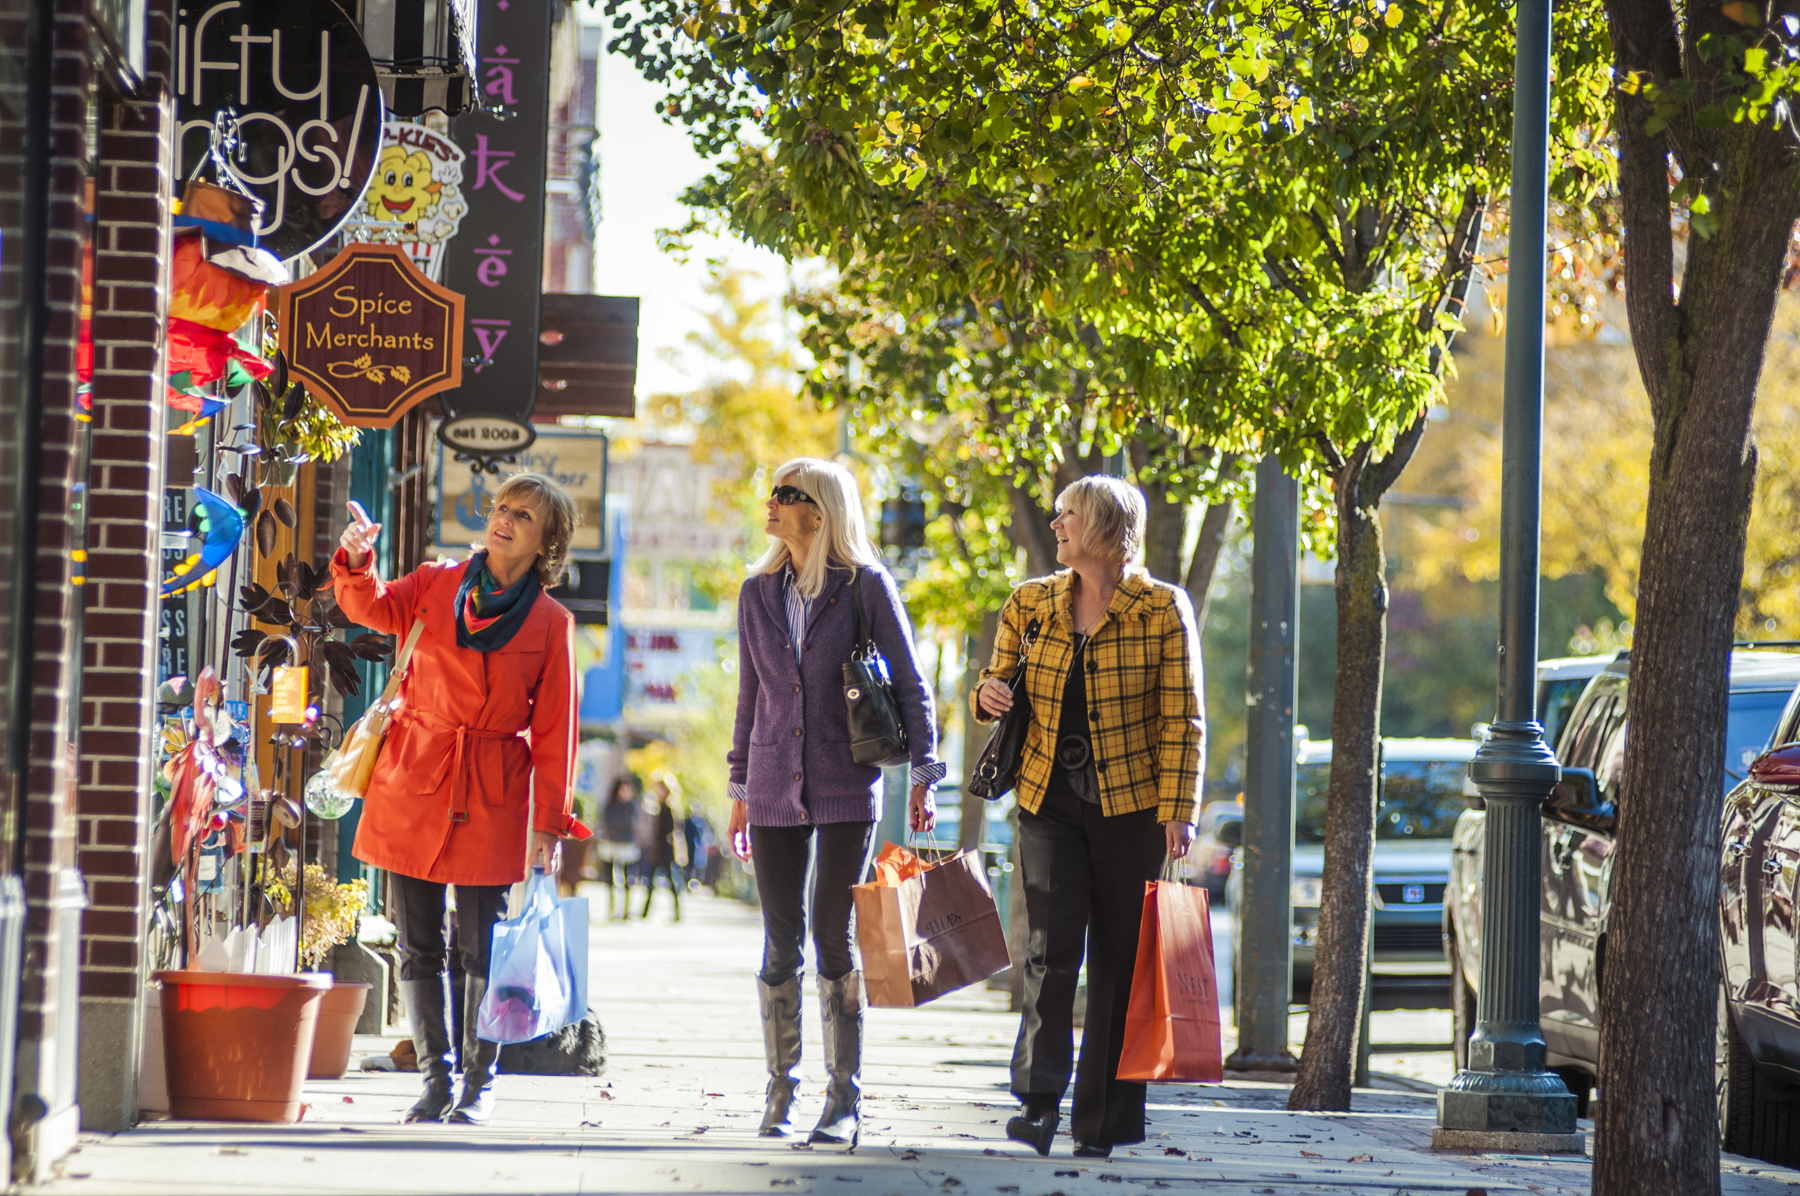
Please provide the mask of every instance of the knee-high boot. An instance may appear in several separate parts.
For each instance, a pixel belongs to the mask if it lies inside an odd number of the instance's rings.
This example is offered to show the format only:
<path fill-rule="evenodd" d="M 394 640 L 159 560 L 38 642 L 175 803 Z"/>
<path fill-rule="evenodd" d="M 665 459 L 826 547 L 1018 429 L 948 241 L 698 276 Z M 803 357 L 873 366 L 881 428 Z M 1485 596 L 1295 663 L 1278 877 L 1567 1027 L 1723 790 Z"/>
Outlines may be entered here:
<path fill-rule="evenodd" d="M 401 981 L 420 1071 L 423 1075 L 424 1094 L 403 1114 L 403 1123 L 442 1121 L 452 1106 L 452 1052 L 449 1020 L 447 1013 L 446 976 L 441 973 L 431 978 Z"/>
<path fill-rule="evenodd" d="M 781 1137 L 793 1131 L 791 1105 L 800 1079 L 798 1068 L 801 1052 L 801 1004 L 799 975 L 794 975 L 781 985 L 771 986 L 756 978 L 765 1042 L 766 1061 L 769 1074 L 764 1115 L 759 1132 L 762 1136 Z"/>
<path fill-rule="evenodd" d="M 463 1017 L 463 1081 L 461 1093 L 447 1120 L 453 1123 L 478 1125 L 486 1123 L 491 1115 L 494 1103 L 493 1086 L 500 1048 L 499 1044 L 478 1038 L 477 1031 L 480 1005 L 488 985 L 486 977 L 470 974 L 465 977 Z"/>
<path fill-rule="evenodd" d="M 809 1139 L 810 1143 L 856 1145 L 859 1135 L 860 1113 L 860 1073 L 864 1001 L 861 972 L 853 970 L 837 980 L 818 979 L 822 1019 L 822 1033 L 828 1081 L 825 1110 Z"/>

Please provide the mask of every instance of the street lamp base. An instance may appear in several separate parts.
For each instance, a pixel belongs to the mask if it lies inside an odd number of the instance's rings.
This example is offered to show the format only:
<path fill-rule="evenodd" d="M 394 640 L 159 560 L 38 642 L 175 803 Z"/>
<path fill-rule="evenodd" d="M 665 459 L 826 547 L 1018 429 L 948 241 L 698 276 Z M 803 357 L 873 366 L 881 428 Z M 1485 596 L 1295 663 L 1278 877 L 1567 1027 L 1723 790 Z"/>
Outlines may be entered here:
<path fill-rule="evenodd" d="M 1537 1075 L 1464 1072 L 1438 1093 L 1438 1133 L 1471 1133 L 1481 1135 L 1552 1137 L 1576 1136 L 1576 1098 L 1566 1090 L 1558 1076 L 1547 1072 Z"/>
<path fill-rule="evenodd" d="M 1432 1144 L 1433 1150 L 1454 1150 L 1484 1153 L 1532 1154 L 1585 1154 L 1585 1136 L 1579 1133 L 1564 1134 L 1458 1130 L 1438 1128 L 1433 1131 Z"/>
<path fill-rule="evenodd" d="M 1291 1073 L 1297 1071 L 1297 1058 L 1287 1050 L 1275 1051 L 1249 1051 L 1239 1050 L 1233 1052 L 1224 1062 L 1225 1070 L 1243 1073 L 1254 1072 Z"/>

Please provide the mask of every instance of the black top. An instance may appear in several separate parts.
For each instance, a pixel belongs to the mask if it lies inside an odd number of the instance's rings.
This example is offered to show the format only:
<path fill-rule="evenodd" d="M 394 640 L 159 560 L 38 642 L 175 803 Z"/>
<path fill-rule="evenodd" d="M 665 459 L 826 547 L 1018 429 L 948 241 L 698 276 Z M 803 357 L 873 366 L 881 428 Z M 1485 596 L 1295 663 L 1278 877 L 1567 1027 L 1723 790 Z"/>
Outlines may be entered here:
<path fill-rule="evenodd" d="M 1093 773 L 1085 679 L 1086 673 L 1085 649 L 1090 637 L 1076 633 L 1070 671 L 1064 687 L 1057 742 L 1053 747 L 1054 764 L 1048 783 L 1048 793 L 1060 797 L 1072 794 L 1087 802 L 1099 804 L 1097 785 L 1076 783 L 1071 774 L 1080 772 L 1090 779 Z"/>

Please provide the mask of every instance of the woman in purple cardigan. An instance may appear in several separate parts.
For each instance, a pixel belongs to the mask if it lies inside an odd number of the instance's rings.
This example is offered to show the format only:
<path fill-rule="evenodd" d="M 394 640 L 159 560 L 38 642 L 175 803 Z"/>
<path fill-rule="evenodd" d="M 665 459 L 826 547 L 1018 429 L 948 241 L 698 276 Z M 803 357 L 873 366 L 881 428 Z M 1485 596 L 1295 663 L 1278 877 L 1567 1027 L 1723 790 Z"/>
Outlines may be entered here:
<path fill-rule="evenodd" d="M 946 770 L 936 759 L 936 727 L 932 694 L 919 675 L 908 619 L 896 589 L 867 538 L 857 484 L 848 470 L 831 462 L 803 457 L 780 466 L 766 508 L 770 549 L 753 564 L 738 601 L 740 685 L 730 766 L 730 842 L 740 859 L 753 859 L 765 930 L 764 960 L 757 981 L 770 1079 L 760 1133 L 768 1137 L 789 1134 L 800 1053 L 800 972 L 810 859 L 812 923 L 828 1085 L 826 1105 L 810 1142 L 854 1145 L 858 1136 L 863 992 L 851 945 L 852 886 L 862 881 L 868 865 L 874 825 L 881 816 L 880 769 L 855 763 L 851 751 L 841 668 L 853 654 L 854 605 L 860 593 L 869 629 L 889 668 L 912 758 L 909 822 L 916 833 L 931 830 L 936 816 L 931 792 Z"/>

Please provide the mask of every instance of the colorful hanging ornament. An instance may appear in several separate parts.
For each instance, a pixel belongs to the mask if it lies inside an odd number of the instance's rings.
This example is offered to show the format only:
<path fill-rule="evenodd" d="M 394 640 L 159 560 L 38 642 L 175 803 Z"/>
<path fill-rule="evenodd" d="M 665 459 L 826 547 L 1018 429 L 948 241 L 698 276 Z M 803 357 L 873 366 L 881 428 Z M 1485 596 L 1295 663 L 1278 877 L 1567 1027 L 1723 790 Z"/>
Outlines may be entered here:
<path fill-rule="evenodd" d="M 269 288 L 287 283 L 290 273 L 272 253 L 256 247 L 254 232 L 255 201 L 235 191 L 196 180 L 188 182 L 175 220 L 176 236 L 172 255 L 168 332 L 170 385 L 168 399 L 172 406 L 204 415 L 207 398 L 198 388 L 228 376 L 234 364 L 251 378 L 266 378 L 271 368 L 255 349 L 255 339 L 249 347 L 233 334 L 255 319 L 259 325 Z"/>
<path fill-rule="evenodd" d="M 221 495 L 201 487 L 195 487 L 198 520 L 203 537 L 199 550 L 185 558 L 161 585 L 161 597 L 167 597 L 206 584 L 220 565 L 229 559 L 243 535 L 247 522 L 244 512 Z"/>

